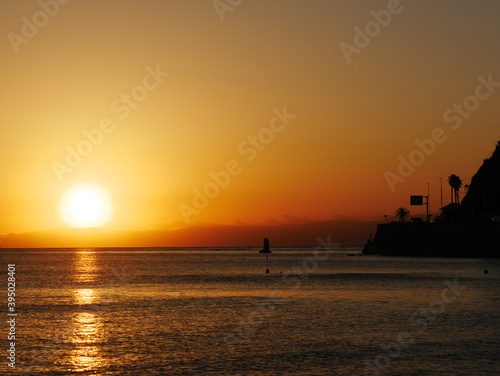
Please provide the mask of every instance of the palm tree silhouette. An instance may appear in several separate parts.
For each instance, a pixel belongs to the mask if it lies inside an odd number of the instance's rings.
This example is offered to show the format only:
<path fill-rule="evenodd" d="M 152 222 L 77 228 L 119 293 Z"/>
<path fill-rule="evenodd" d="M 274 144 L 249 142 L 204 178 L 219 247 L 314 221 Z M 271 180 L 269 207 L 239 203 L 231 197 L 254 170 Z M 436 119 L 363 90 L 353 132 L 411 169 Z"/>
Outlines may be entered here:
<path fill-rule="evenodd" d="M 397 209 L 395 213 L 396 213 L 396 217 L 399 217 L 401 222 L 404 223 L 406 218 L 407 217 L 408 217 L 410 213 L 408 209 L 404 207 L 401 207 Z"/>
<path fill-rule="evenodd" d="M 452 193 L 451 200 L 452 202 L 459 203 L 459 190 L 462 186 L 462 181 L 457 175 L 453 174 L 451 174 L 448 178 L 448 182 L 451 188 L 451 195 Z M 454 193 L 454 200 L 453 197 L 453 191 Z"/>

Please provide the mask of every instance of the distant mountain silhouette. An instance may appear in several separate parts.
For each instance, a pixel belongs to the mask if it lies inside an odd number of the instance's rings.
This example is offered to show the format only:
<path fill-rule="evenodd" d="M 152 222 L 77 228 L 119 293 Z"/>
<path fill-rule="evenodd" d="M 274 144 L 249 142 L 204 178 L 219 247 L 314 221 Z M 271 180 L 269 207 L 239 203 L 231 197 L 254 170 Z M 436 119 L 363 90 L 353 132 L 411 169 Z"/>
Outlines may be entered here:
<path fill-rule="evenodd" d="M 66 229 L 17 234 L 9 234 L 2 238 L 0 247 L 4 248 L 63 247 L 229 247 L 256 247 L 262 245 L 262 233 L 266 235 L 273 240 L 273 246 L 318 246 L 317 238 L 331 235 L 331 241 L 344 246 L 362 246 L 366 234 L 375 231 L 377 221 L 346 220 L 333 220 L 331 221 L 319 221 L 301 224 L 286 224 L 273 226 L 253 225 L 228 226 L 224 225 L 201 225 L 176 230 L 112 231 L 99 228 L 85 229 Z"/>

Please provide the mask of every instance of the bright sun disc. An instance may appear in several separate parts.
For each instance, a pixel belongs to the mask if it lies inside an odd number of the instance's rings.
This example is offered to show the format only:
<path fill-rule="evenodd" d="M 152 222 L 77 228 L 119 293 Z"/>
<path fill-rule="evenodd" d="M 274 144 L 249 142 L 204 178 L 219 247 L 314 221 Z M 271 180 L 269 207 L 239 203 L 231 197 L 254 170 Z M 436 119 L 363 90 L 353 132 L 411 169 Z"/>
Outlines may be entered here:
<path fill-rule="evenodd" d="M 80 184 L 68 190 L 63 197 L 60 206 L 60 215 L 62 220 L 67 224 L 73 227 L 87 228 L 88 227 L 98 227 L 108 222 L 112 216 L 112 205 L 111 200 L 107 192 L 102 188 L 94 184 L 87 183 Z"/>

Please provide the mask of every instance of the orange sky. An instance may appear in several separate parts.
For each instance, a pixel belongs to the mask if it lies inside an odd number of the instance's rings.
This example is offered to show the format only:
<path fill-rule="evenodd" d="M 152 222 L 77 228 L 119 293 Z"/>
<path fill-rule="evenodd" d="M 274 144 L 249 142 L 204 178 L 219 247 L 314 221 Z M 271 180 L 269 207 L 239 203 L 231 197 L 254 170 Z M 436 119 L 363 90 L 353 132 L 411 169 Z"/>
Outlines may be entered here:
<path fill-rule="evenodd" d="M 58 205 L 65 191 L 82 181 L 98 184 L 108 191 L 114 206 L 114 218 L 104 227 L 111 230 L 172 229 L 199 223 L 239 225 L 288 222 L 290 217 L 324 221 L 337 218 L 376 219 L 393 215 L 398 206 L 409 206 L 409 194 L 425 194 L 430 182 L 432 211 L 439 209 L 439 178 L 455 173 L 468 184 L 472 175 L 493 150 L 498 138 L 500 62 L 500 3 L 493 0 L 473 1 L 376 1 L 366 2 L 277 0 L 272 2 L 245 0 L 238 6 L 214 7 L 217 2 L 184 1 L 76 0 L 70 1 L 42 0 L 6 2 L 0 15 L 2 70 L 0 91 L 2 140 L 1 159 L 0 233 L 19 233 L 67 228 L 58 215 Z M 387 171 L 398 175 L 399 155 L 408 158 L 417 148 L 415 141 L 430 138 L 438 127 L 441 139 L 409 176 L 390 187 L 386 179 Z M 194 190 L 202 190 L 214 179 L 209 175 L 229 168 L 232 173 L 205 204 L 193 207 Z M 68 148 L 77 149 L 83 154 L 68 167 Z M 84 132 L 92 134 L 97 145 L 89 147 Z M 445 180 L 444 199 L 448 203 L 451 195 Z M 412 213 L 424 213 L 423 208 L 411 208 Z M 374 36 L 357 36 L 359 30 Z M 455 104 L 465 106 L 460 113 Z"/>

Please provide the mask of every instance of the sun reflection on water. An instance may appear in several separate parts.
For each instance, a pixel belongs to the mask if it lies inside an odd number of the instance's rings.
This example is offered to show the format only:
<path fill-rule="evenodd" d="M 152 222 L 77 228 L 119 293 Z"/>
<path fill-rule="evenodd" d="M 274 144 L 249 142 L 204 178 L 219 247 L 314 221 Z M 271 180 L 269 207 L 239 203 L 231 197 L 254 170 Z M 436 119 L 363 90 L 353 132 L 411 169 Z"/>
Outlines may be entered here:
<path fill-rule="evenodd" d="M 97 258 L 96 252 L 92 250 L 81 250 L 76 253 L 76 258 L 73 266 L 75 273 L 76 282 L 95 282 L 97 279 L 97 275 L 98 267 L 96 258 Z"/>
<path fill-rule="evenodd" d="M 77 313 L 74 319 L 75 328 L 74 328 L 71 340 L 73 346 L 70 357 L 70 362 L 72 365 L 73 370 L 79 372 L 91 370 L 95 370 L 103 366 L 103 361 L 100 346 L 104 332 L 102 326 L 103 326 L 97 314 L 86 312 L 80 312 L 82 313 Z"/>
<path fill-rule="evenodd" d="M 72 348 L 69 361 L 74 371 L 81 372 L 92 370 L 96 370 L 104 366 L 104 362 L 101 352 L 101 345 L 106 335 L 103 323 L 98 310 L 95 304 L 97 303 L 96 290 L 88 288 L 76 288 L 73 294 L 75 310 L 73 317 L 73 329 L 71 338 Z M 76 257 L 74 265 L 75 275 L 76 284 L 92 282 L 97 281 L 98 270 L 97 257 L 96 253 L 91 250 L 83 250 L 76 253 Z"/>
<path fill-rule="evenodd" d="M 94 295 L 94 291 L 91 289 L 77 289 L 79 290 L 75 290 L 74 295 L 75 293 L 74 297 L 77 304 L 81 305 L 82 304 L 89 304 L 93 303 L 95 299 Z"/>

